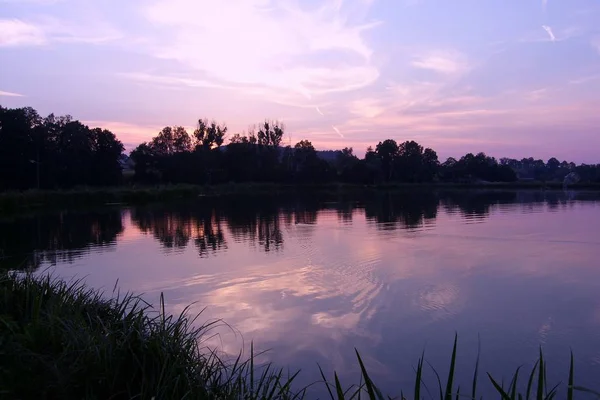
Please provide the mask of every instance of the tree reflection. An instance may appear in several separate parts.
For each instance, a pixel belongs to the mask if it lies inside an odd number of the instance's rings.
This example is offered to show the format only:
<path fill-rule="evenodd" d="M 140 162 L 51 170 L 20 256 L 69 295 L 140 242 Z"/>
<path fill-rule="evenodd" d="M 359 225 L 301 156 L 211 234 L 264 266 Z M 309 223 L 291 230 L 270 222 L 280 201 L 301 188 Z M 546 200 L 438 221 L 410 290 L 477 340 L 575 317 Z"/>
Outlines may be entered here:
<path fill-rule="evenodd" d="M 122 215 L 121 210 L 113 210 L 78 212 L 65 212 L 50 214 L 41 214 L 25 217 L 0 220 L 0 247 L 3 253 L 0 258 L 0 268 L 7 269 L 35 269 L 44 263 L 51 265 L 64 262 L 72 262 L 93 247 L 100 247 L 107 248 L 114 245 L 119 234 L 123 232 Z"/>
<path fill-rule="evenodd" d="M 487 217 L 490 213 L 492 209 L 501 205 L 509 204 L 513 204 L 517 202 L 517 192 L 511 191 L 459 191 L 444 192 L 440 196 L 440 201 L 447 211 L 451 213 L 456 210 L 460 211 L 466 218 L 473 219 L 471 218 L 481 219 Z"/>
<path fill-rule="evenodd" d="M 436 193 L 425 191 L 417 192 L 379 192 L 375 193 L 367 199 L 364 206 L 367 219 L 374 220 L 383 229 L 390 230 L 399 229 L 416 229 L 422 226 L 429 221 L 434 221 L 437 215 L 437 209 L 439 201 Z"/>
<path fill-rule="evenodd" d="M 296 232 L 306 238 L 313 235 L 321 217 L 337 216 L 337 223 L 351 224 L 356 217 L 363 214 L 379 230 L 417 230 L 435 223 L 439 211 L 458 214 L 463 218 L 484 220 L 495 210 L 505 207 L 514 207 L 526 211 L 572 207 L 574 201 L 598 201 L 598 195 L 590 192 L 510 191 L 390 191 L 362 190 L 364 191 L 320 194 L 307 192 L 284 195 L 244 196 L 229 196 L 200 199 L 192 203 L 166 204 L 132 208 L 130 212 L 132 224 L 141 231 L 154 237 L 165 252 L 182 251 L 192 244 L 201 258 L 214 255 L 228 248 L 228 241 L 247 244 L 263 252 L 276 252 L 284 248 L 285 232 Z M 38 214 L 16 218 L 0 219 L 0 268 L 17 269 L 36 268 L 44 264 L 52 265 L 63 262 L 71 262 L 93 248 L 111 248 L 124 229 L 122 211 L 117 209 Z"/>
<path fill-rule="evenodd" d="M 166 251 L 179 250 L 185 249 L 192 239 L 200 256 L 205 257 L 227 247 L 225 236 L 223 232 L 221 218 L 218 210 L 200 205 L 196 206 L 184 205 L 170 206 L 166 205 L 134 208 L 131 213 L 131 220 L 142 232 L 153 235 L 161 244 Z"/>

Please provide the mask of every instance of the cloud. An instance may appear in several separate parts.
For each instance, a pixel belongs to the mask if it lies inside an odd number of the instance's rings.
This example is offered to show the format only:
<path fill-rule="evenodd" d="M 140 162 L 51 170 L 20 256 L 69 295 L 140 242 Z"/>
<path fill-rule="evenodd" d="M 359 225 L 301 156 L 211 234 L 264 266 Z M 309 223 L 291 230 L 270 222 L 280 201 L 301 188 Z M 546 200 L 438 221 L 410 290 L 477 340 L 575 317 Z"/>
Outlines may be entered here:
<path fill-rule="evenodd" d="M 548 96 L 549 89 L 547 88 L 541 88 L 543 89 L 538 89 L 530 91 L 526 93 L 525 92 L 524 98 L 528 100 L 533 102 L 542 100 L 547 98 Z"/>
<path fill-rule="evenodd" d="M 149 73 L 139 72 L 134 73 L 120 73 L 116 75 L 133 80 L 153 84 L 171 86 L 182 86 L 194 88 L 200 88 L 204 87 L 209 88 L 220 88 L 224 89 L 233 88 L 232 86 L 220 84 L 216 83 L 216 82 L 204 79 L 197 79 L 179 76 L 157 75 Z"/>
<path fill-rule="evenodd" d="M 17 19 L 0 19 L 0 47 L 25 46 L 36 46 L 46 43 L 46 37 L 44 31 L 40 28 L 36 26 Z"/>
<path fill-rule="evenodd" d="M 204 0 L 156 0 L 142 10 L 142 14 L 155 29 L 157 35 L 150 38 L 150 44 L 145 45 L 145 50 L 155 57 L 175 61 L 192 73 L 191 79 L 196 79 L 195 74 L 203 80 L 221 85 L 235 86 L 247 92 L 249 88 L 267 98 L 271 93 L 282 92 L 300 102 L 306 102 L 327 94 L 350 91 L 370 85 L 379 77 L 379 71 L 371 62 L 372 50 L 363 37 L 364 33 L 378 25 L 377 21 L 351 21 L 349 15 L 355 15 L 357 9 L 365 11 L 370 5 L 363 0 L 356 0 L 343 2 L 331 0 L 316 8 L 302 8 L 299 2 L 288 0 L 234 0 L 223 2 Z M 333 57 L 318 57 L 327 54 Z"/>
<path fill-rule="evenodd" d="M 596 80 L 600 79 L 600 74 L 596 74 L 598 75 L 594 75 L 584 76 L 579 78 L 573 79 L 568 82 L 571 84 L 576 84 L 576 85 L 590 82 Z"/>
<path fill-rule="evenodd" d="M 592 39 L 591 44 L 594 49 L 600 54 L 600 37 L 599 37 Z"/>
<path fill-rule="evenodd" d="M 332 129 L 342 138 L 344 138 L 344 136 L 337 127 L 332 125 Z"/>
<path fill-rule="evenodd" d="M 0 47 L 37 46 L 45 45 L 52 42 L 67 43 L 78 43 L 99 44 L 116 40 L 122 37 L 121 33 L 109 26 L 98 22 L 89 22 L 85 21 L 75 24 L 70 24 L 52 17 L 39 18 L 34 22 L 25 21 L 18 19 L 0 19 Z"/>
<path fill-rule="evenodd" d="M 362 98 L 351 102 L 349 106 L 349 110 L 351 114 L 358 116 L 362 118 L 373 118 L 383 113 L 385 109 L 380 99 L 372 98 Z"/>
<path fill-rule="evenodd" d="M 0 0 L 0 3 L 19 4 L 28 4 L 43 5 L 54 4 L 66 1 L 67 0 Z"/>
<path fill-rule="evenodd" d="M 21 94 L 11 92 L 1 91 L 0 89 L 0 96 L 11 97 L 25 97 Z"/>
<path fill-rule="evenodd" d="M 421 55 L 414 57 L 412 64 L 415 67 L 425 69 L 444 74 L 454 74 L 461 73 L 468 69 L 468 65 L 463 55 L 455 51 L 435 51 L 427 54 Z"/>
<path fill-rule="evenodd" d="M 550 26 L 544 25 L 542 25 L 542 28 L 547 32 L 549 36 L 551 41 L 556 41 L 556 38 Z"/>
<path fill-rule="evenodd" d="M 532 30 L 518 40 L 519 42 L 532 43 L 553 41 L 554 42 L 560 42 L 579 37 L 586 34 L 586 30 L 577 26 L 569 26 L 558 30 L 547 25 L 542 25 L 543 33 L 538 29 Z"/>

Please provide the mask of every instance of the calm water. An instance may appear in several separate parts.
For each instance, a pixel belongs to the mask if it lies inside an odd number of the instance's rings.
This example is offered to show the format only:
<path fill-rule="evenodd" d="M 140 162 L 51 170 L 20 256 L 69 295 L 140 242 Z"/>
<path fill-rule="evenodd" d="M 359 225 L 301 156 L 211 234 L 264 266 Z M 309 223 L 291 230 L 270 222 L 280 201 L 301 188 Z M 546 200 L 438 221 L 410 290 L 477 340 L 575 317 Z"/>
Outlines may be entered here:
<path fill-rule="evenodd" d="M 359 348 L 377 382 L 392 395 L 401 384 L 412 382 L 412 369 L 424 348 L 427 359 L 443 373 L 447 368 L 454 332 L 459 332 L 459 377 L 467 379 L 471 376 L 480 338 L 483 369 L 505 379 L 521 364 L 530 365 L 541 343 L 550 362 L 549 377 L 567 378 L 569 347 L 573 347 L 580 384 L 596 385 L 600 380 L 600 194 L 549 192 L 423 192 L 328 196 L 305 194 L 302 198 L 268 197 L 203 198 L 194 203 L 42 214 L 22 218 L 0 219 L 0 249 L 6 258 L 0 262 L 11 267 L 35 268 L 68 278 L 81 276 L 92 286 L 112 291 L 117 279 L 120 289 L 144 293 L 144 297 L 155 304 L 163 291 L 170 311 L 179 312 L 193 302 L 192 313 L 206 307 L 201 319 L 223 318 L 232 328 L 219 328 L 219 335 L 206 340 L 231 354 L 253 341 L 259 350 L 272 349 L 264 358 L 294 369 L 302 368 L 302 384 L 318 379 L 317 361 L 327 372 L 335 368 L 349 384 L 358 373 L 353 348 Z"/>

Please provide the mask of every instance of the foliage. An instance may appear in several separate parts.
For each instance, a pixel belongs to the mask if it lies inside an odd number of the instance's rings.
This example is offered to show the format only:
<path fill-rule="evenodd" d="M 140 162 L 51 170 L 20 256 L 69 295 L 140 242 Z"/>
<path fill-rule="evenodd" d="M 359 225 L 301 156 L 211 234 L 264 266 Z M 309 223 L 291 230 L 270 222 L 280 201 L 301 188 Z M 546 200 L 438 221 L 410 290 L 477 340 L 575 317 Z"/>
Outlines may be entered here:
<path fill-rule="evenodd" d="M 120 184 L 121 178 L 121 167 L 119 160 L 124 149 L 123 145 L 112 132 L 98 128 L 92 129 L 78 121 L 73 120 L 70 116 L 57 117 L 52 114 L 43 119 L 33 108 L 6 109 L 0 106 L 0 189 L 53 188 L 62 188 L 83 185 L 107 186 Z"/>
<path fill-rule="evenodd" d="M 202 347 L 202 338 L 216 326 L 217 321 L 194 327 L 195 319 L 189 319 L 184 312 L 176 318 L 165 314 L 163 300 L 159 311 L 154 310 L 138 296 L 126 295 L 107 300 L 98 292 L 89 289 L 77 282 L 67 283 L 46 277 L 41 279 L 4 274 L 0 279 L 0 390 L 3 398 L 122 399 L 140 398 L 145 399 L 293 399 L 290 386 L 294 378 L 268 365 L 254 365 L 255 356 L 252 351 L 249 360 L 243 362 L 240 356 L 232 362 L 225 362 L 213 351 Z"/>
<path fill-rule="evenodd" d="M 440 182 L 469 184 L 493 182 L 515 182 L 519 180 L 533 180 L 541 182 L 561 182 L 570 174 L 576 174 L 580 183 L 600 183 L 600 165 L 577 165 L 553 158 L 546 162 L 529 158 L 518 160 L 505 158 L 498 160 L 483 153 L 467 154 L 459 159 L 450 158 L 441 164 L 436 151 L 411 140 L 398 143 L 392 139 L 381 141 L 373 148 L 368 148 L 363 159 L 356 157 L 353 149 L 317 151 L 309 140 L 301 140 L 293 146 L 284 146 L 285 128 L 281 122 L 264 120 L 246 134 L 235 133 L 225 145 L 228 126 L 200 118 L 193 132 L 189 134 L 183 126 L 165 127 L 150 141 L 139 144 L 129 155 L 133 165 L 135 182 L 146 184 L 217 184 L 230 182 L 313 183 L 337 182 L 358 184 L 405 183 L 418 184 Z M 114 186 L 122 181 L 123 146 L 111 132 L 99 128 L 91 129 L 68 116 L 41 118 L 33 108 L 7 109 L 0 107 L 0 190 L 36 188 L 66 188 L 80 185 L 99 186 Z"/>
<path fill-rule="evenodd" d="M 138 297 L 129 294 L 109 299 L 77 282 L 68 283 L 47 277 L 37 278 L 5 272 L 0 277 L 0 391 L 3 398 L 122 399 L 299 399 L 305 397 L 308 388 L 297 388 L 293 383 L 299 372 L 286 374 L 270 364 L 258 365 L 252 345 L 248 360 L 243 360 L 241 354 L 229 361 L 219 357 L 216 351 L 203 347 L 203 337 L 216 327 L 218 320 L 196 327 L 196 318 L 190 319 L 185 310 L 177 317 L 166 315 L 162 296 L 159 309 L 155 310 Z M 539 358 L 529 374 L 526 387 L 520 384 L 518 367 L 507 387 L 489 374 L 485 381 L 503 400 L 524 399 L 549 400 L 562 393 L 567 400 L 572 400 L 578 391 L 600 398 L 600 393 L 576 386 L 572 354 L 566 384 L 552 385 L 546 378 L 547 364 L 540 349 Z M 461 398 L 482 399 L 478 356 L 469 390 L 462 390 L 456 379 L 456 367 L 458 340 L 456 335 L 444 385 L 436 369 L 432 368 L 437 380 L 437 388 L 424 382 L 425 355 L 418 360 L 413 387 L 408 391 L 399 391 L 401 399 L 423 399 L 426 392 L 430 398 L 449 400 Z M 332 400 L 363 398 L 377 400 L 386 399 L 369 374 L 360 354 L 355 351 L 360 370 L 359 385 L 343 386 L 336 372 L 331 381 L 319 367 L 322 381 L 316 383 Z"/>

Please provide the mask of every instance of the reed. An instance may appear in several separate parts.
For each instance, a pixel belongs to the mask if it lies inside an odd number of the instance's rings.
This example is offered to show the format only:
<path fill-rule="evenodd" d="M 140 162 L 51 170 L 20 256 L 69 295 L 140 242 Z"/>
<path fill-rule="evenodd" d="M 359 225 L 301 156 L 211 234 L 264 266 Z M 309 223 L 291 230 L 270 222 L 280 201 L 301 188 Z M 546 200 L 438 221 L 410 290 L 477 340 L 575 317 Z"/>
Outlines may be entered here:
<path fill-rule="evenodd" d="M 309 398 L 310 392 L 294 383 L 298 373 L 287 373 L 271 364 L 257 364 L 258 355 L 251 344 L 249 356 L 244 360 L 241 353 L 233 359 L 219 356 L 216 351 L 203 345 L 203 338 L 212 335 L 220 321 L 199 324 L 197 318 L 189 317 L 187 308 L 179 316 L 167 315 L 162 296 L 158 308 L 154 308 L 135 295 L 115 293 L 111 298 L 85 286 L 81 281 L 65 282 L 48 276 L 42 277 L 4 272 L 0 274 L 0 398 L 13 399 L 235 399 L 294 399 Z M 469 391 L 462 390 L 455 382 L 458 337 L 456 335 L 445 384 L 433 368 L 437 381 L 427 386 L 423 380 L 425 361 L 424 355 L 417 361 L 414 386 L 408 391 L 398 390 L 399 397 L 385 396 L 371 378 L 358 351 L 356 355 L 361 374 L 359 384 L 344 386 L 335 371 L 330 379 L 318 365 L 322 380 L 311 384 L 332 399 L 406 399 L 438 398 L 442 400 L 479 399 L 480 375 L 477 361 Z M 500 399 L 524 399 L 549 400 L 555 398 L 573 399 L 580 392 L 600 398 L 600 393 L 576 386 L 572 355 L 566 384 L 550 384 L 546 378 L 547 364 L 540 350 L 539 358 L 525 381 L 521 381 L 521 368 L 517 369 L 509 385 L 505 386 L 490 375 L 482 382 L 494 388 Z M 429 390 L 438 387 L 435 396 Z"/>

